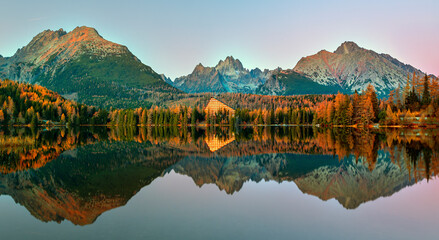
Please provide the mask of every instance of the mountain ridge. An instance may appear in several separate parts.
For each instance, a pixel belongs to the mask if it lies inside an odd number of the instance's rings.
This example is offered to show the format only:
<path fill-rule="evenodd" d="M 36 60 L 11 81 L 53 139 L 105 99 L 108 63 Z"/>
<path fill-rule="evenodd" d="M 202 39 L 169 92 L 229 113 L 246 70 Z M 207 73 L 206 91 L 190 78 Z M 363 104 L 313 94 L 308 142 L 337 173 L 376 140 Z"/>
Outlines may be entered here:
<path fill-rule="evenodd" d="M 211 72 L 204 71 L 204 75 L 195 75 L 206 68 L 200 63 L 191 74 L 177 78 L 173 83 L 174 86 L 188 93 L 211 92 L 217 93 L 228 92 L 250 93 L 274 95 L 319 94 L 331 94 L 339 92 L 350 93 L 363 91 L 369 83 L 373 85 L 380 96 L 386 96 L 390 91 L 406 84 L 407 74 L 426 75 L 422 71 L 408 64 L 402 62 L 385 53 L 379 53 L 366 49 L 351 41 L 345 41 L 333 52 L 322 50 L 315 54 L 301 58 L 294 68 L 284 70 L 280 68 L 262 71 L 258 68 L 250 70 L 244 68 L 241 61 L 230 56 L 224 60 L 220 60 L 215 67 L 208 68 Z M 217 73 L 223 77 L 214 78 Z"/>
<path fill-rule="evenodd" d="M 361 91 L 365 89 L 370 82 L 373 85 L 379 94 L 385 95 L 392 90 L 397 88 L 398 85 L 405 86 L 407 74 L 411 74 L 414 72 L 419 76 L 425 75 L 424 73 L 410 65 L 403 63 L 387 54 L 379 53 L 360 47 L 355 42 L 346 41 L 339 46 L 334 52 L 320 51 L 316 54 L 301 58 L 301 59 L 292 70 L 310 78 L 314 81 L 322 85 L 331 86 L 337 85 L 344 89 L 348 92 Z"/>
<path fill-rule="evenodd" d="M 408 64 L 403 63 L 388 54 L 375 52 L 361 47 L 352 41 L 343 42 L 333 53 L 324 49 L 313 55 L 302 57 L 293 69 L 284 69 L 262 70 L 258 68 L 250 69 L 245 68 L 240 60 L 231 56 L 222 59 L 213 67 L 207 67 L 199 63 L 190 74 L 172 80 L 164 75 L 156 73 L 151 67 L 144 64 L 124 46 L 104 39 L 95 28 L 83 26 L 68 32 L 62 29 L 56 30 L 45 30 L 36 35 L 27 45 L 17 50 L 13 56 L 4 58 L 0 56 L 0 77 L 18 81 L 42 85 L 67 97 L 74 96 L 74 100 L 86 104 L 107 107 L 135 107 L 159 104 L 161 100 L 156 96 L 162 93 L 206 93 L 243 93 L 277 95 L 320 94 L 331 94 L 339 92 L 350 93 L 364 90 L 368 84 L 373 84 L 379 96 L 384 96 L 397 87 L 405 85 L 407 74 L 425 75 L 422 71 Z"/>
<path fill-rule="evenodd" d="M 55 31 L 46 30 L 36 35 L 29 44 L 20 49 L 11 57 L 1 60 L 0 69 L 0 77 L 18 81 L 42 85 L 65 96 L 78 96 L 75 100 L 86 104 L 107 107 L 127 107 L 150 106 L 156 99 L 153 94 L 164 92 L 177 93 L 181 92 L 171 86 L 157 73 L 150 67 L 144 64 L 124 46 L 104 39 L 94 28 L 83 26 L 68 32 L 61 29 Z"/>

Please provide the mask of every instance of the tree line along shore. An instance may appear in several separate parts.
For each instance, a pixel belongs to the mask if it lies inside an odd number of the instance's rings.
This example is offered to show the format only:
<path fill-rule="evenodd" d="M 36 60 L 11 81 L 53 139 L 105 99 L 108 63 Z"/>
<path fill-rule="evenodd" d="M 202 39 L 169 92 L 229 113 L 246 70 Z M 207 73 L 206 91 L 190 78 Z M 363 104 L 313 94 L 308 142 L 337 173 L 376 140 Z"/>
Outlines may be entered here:
<path fill-rule="evenodd" d="M 240 94 L 230 94 L 222 98 L 225 106 L 228 102 L 241 102 L 246 101 L 243 108 L 238 107 L 232 111 L 227 108 L 220 108 L 213 112 L 205 111 L 205 105 L 197 103 L 192 106 L 186 106 L 181 104 L 170 106 L 153 106 L 149 108 L 121 109 L 106 109 L 78 103 L 64 98 L 59 94 L 41 86 L 7 80 L 1 80 L 0 87 L 0 124 L 4 126 L 8 125 L 15 126 L 61 125 L 71 126 L 92 125 L 121 126 L 232 126 L 255 125 L 313 125 L 330 127 L 341 126 L 366 127 L 386 126 L 399 127 L 434 127 L 439 125 L 439 84 L 437 79 L 430 78 L 426 75 L 421 78 L 415 74 L 408 76 L 406 85 L 390 92 L 387 98 L 379 100 L 373 86 L 369 84 L 362 93 L 312 96 L 308 95 L 290 96 L 264 96 Z M 263 105 L 257 101 L 269 102 Z"/>

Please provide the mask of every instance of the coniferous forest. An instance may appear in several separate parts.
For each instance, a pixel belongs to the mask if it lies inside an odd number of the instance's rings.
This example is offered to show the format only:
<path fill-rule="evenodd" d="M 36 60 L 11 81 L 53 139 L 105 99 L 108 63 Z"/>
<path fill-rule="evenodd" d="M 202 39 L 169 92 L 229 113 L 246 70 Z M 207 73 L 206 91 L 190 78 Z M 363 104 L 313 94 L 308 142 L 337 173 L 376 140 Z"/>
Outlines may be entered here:
<path fill-rule="evenodd" d="M 8 80 L 2 80 L 0 87 L 0 124 L 5 125 L 68 125 L 72 126 L 87 125 L 111 125 L 115 126 L 130 125 L 178 126 L 213 125 L 231 126 L 248 125 L 314 125 L 318 124 L 324 126 L 367 126 L 378 123 L 382 125 L 434 125 L 439 123 L 439 84 L 437 79 L 426 76 L 421 78 L 415 74 L 407 76 L 407 84 L 392 91 L 386 99 L 379 99 L 373 86 L 369 84 L 365 92 L 350 95 L 339 93 L 335 95 L 316 95 L 274 96 L 247 94 L 220 94 L 214 96 L 233 107 L 237 107 L 233 115 L 225 110 L 208 114 L 203 110 L 212 94 L 206 94 L 190 95 L 195 99 L 191 105 L 179 100 L 167 106 L 161 106 L 141 107 L 133 109 L 108 109 L 82 104 L 66 99 L 59 94 L 40 86 Z"/>

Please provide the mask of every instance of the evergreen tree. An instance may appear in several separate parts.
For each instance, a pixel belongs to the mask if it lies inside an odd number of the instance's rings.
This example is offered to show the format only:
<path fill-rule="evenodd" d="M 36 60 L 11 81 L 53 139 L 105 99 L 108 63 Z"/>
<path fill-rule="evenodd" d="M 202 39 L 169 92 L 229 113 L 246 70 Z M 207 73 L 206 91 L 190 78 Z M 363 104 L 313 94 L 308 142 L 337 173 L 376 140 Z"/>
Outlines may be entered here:
<path fill-rule="evenodd" d="M 421 104 L 425 107 L 429 105 L 431 102 L 430 92 L 429 87 L 429 77 L 426 75 L 425 74 L 424 81 L 424 86 L 422 98 Z"/>
<path fill-rule="evenodd" d="M 198 116 L 198 112 L 196 108 L 197 107 L 194 107 L 191 115 L 191 125 L 194 126 L 196 125 L 196 123 Z"/>
<path fill-rule="evenodd" d="M 408 72 L 407 76 L 407 80 L 406 84 L 404 88 L 403 95 L 403 99 L 405 102 L 405 100 L 408 96 L 410 92 L 411 87 L 410 84 L 410 76 Z"/>
<path fill-rule="evenodd" d="M 377 96 L 374 88 L 372 84 L 370 84 L 367 86 L 366 93 L 366 98 L 369 98 L 372 104 L 374 114 L 373 117 L 372 121 L 373 121 L 378 118 L 379 108 Z"/>
<path fill-rule="evenodd" d="M 409 93 L 406 99 L 405 100 L 405 104 L 406 108 L 412 111 L 416 111 L 419 109 L 420 101 L 418 96 L 416 93 L 415 87 L 413 86 L 411 91 Z"/>
<path fill-rule="evenodd" d="M 32 126 L 37 126 L 38 125 L 38 121 L 36 113 L 34 116 L 33 114 L 30 124 Z"/>
<path fill-rule="evenodd" d="M 364 104 L 364 108 L 362 114 L 362 122 L 364 125 L 368 125 L 372 123 L 374 118 L 375 118 L 375 114 L 373 106 L 373 102 L 371 98 L 367 96 Z"/>

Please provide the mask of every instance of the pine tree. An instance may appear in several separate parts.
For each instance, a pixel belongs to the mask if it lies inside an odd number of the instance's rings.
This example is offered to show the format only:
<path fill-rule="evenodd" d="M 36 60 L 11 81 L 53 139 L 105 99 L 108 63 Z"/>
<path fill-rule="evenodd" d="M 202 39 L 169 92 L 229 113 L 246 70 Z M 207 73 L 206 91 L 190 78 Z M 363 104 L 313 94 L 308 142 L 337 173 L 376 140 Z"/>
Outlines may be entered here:
<path fill-rule="evenodd" d="M 38 124 L 38 118 L 36 114 L 35 113 L 32 117 L 30 124 L 32 126 L 37 126 Z"/>
<path fill-rule="evenodd" d="M 365 104 L 364 102 L 364 107 L 362 117 L 362 121 L 364 125 L 368 125 L 372 123 L 373 119 L 375 118 L 375 114 L 374 110 L 373 103 L 372 99 L 370 97 L 366 97 Z"/>
<path fill-rule="evenodd" d="M 421 104 L 425 107 L 429 105 L 431 102 L 430 92 L 429 87 L 429 77 L 426 75 L 425 74 L 424 81 L 424 86 L 422 98 Z"/>
<path fill-rule="evenodd" d="M 275 115 L 274 110 L 275 109 L 271 108 L 270 113 L 270 124 L 275 124 Z"/>
<path fill-rule="evenodd" d="M 191 125 L 194 126 L 196 125 L 196 121 L 198 116 L 198 113 L 196 107 L 194 107 L 192 111 L 191 118 Z"/>
<path fill-rule="evenodd" d="M 183 118 L 182 125 L 185 127 L 187 127 L 188 123 L 188 109 L 186 106 L 184 109 Z"/>
<path fill-rule="evenodd" d="M 386 123 L 389 124 L 394 124 L 394 114 L 390 105 L 387 105 L 386 114 Z"/>
<path fill-rule="evenodd" d="M 395 94 L 396 104 L 397 108 L 402 108 L 402 103 L 400 91 L 400 86 L 399 84 L 397 89 L 396 87 Z"/>
<path fill-rule="evenodd" d="M 409 94 L 405 100 L 405 104 L 406 108 L 412 110 L 410 111 L 414 111 L 418 110 L 420 101 L 418 95 L 417 96 L 415 88 L 413 85 L 411 92 L 410 90 Z"/>
<path fill-rule="evenodd" d="M 410 76 L 408 72 L 407 76 L 407 80 L 406 84 L 404 88 L 403 95 L 403 96 L 404 101 L 407 97 L 409 95 L 411 86 L 410 85 Z"/>
<path fill-rule="evenodd" d="M 206 125 L 209 125 L 210 123 L 211 116 L 210 112 L 206 112 Z"/>
<path fill-rule="evenodd" d="M 376 93 L 374 88 L 372 84 L 369 84 L 366 90 L 366 98 L 369 98 L 372 103 L 373 111 L 374 113 L 372 121 L 376 119 L 377 119 L 379 111 L 378 101 Z"/>
<path fill-rule="evenodd" d="M 352 101 L 349 100 L 349 98 L 347 98 L 348 103 L 348 107 L 346 113 L 346 119 L 345 124 L 347 125 L 351 125 L 353 121 L 354 109 L 352 102 Z"/>

